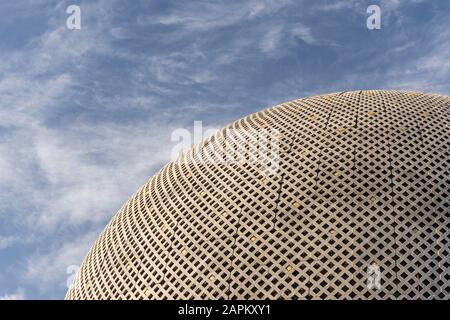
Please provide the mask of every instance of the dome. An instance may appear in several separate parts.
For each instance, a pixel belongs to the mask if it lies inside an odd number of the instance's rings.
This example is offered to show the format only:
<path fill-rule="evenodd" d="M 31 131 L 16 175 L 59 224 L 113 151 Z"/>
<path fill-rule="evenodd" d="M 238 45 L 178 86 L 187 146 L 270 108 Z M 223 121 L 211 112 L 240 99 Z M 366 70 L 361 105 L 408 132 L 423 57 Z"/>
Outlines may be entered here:
<path fill-rule="evenodd" d="M 336 93 L 289 101 L 248 116 L 229 125 L 165 166 L 134 194 L 111 220 L 90 249 L 73 284 L 67 293 L 66 299 L 450 299 L 449 229 L 450 209 L 450 97 L 413 92 L 375 90 Z"/>

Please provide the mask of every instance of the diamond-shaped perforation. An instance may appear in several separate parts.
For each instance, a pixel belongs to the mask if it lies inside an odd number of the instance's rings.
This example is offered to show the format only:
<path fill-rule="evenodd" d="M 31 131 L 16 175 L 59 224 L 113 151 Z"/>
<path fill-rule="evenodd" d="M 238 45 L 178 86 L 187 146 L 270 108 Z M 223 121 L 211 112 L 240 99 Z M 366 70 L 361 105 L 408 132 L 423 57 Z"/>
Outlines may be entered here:
<path fill-rule="evenodd" d="M 167 265 L 167 270 L 164 283 L 158 288 L 175 299 L 228 299 L 228 294 L 229 282 L 234 245 L 234 238 L 224 235 L 216 238 L 182 239 L 176 239 L 173 247 L 170 253 L 171 258 Z"/>
<path fill-rule="evenodd" d="M 161 169 L 121 208 L 95 242 L 82 265 L 77 280 L 77 286 L 68 290 L 67 299 L 372 299 L 401 298 L 449 299 L 450 183 L 450 99 L 439 95 L 376 90 L 338 93 L 290 101 L 251 115 L 229 125 Z M 261 133 L 268 133 L 277 138 L 279 153 L 255 156 Z M 381 272 L 381 288 L 368 288 L 368 267 L 376 264 Z M 279 166 L 272 174 L 263 170 L 274 163 Z M 266 140 L 261 147 L 268 149 L 272 146 Z"/>
<path fill-rule="evenodd" d="M 283 236 L 285 232 L 275 232 L 276 229 L 266 230 L 259 230 L 259 232 L 250 233 L 247 228 L 240 227 L 239 232 L 240 235 L 236 238 L 236 247 L 234 252 L 230 286 L 230 299 L 247 299 L 251 298 L 262 299 L 277 299 L 281 298 L 290 299 L 301 299 L 306 297 L 307 293 L 307 281 L 306 268 L 307 262 L 302 260 L 300 255 L 294 249 L 286 245 L 287 236 Z"/>

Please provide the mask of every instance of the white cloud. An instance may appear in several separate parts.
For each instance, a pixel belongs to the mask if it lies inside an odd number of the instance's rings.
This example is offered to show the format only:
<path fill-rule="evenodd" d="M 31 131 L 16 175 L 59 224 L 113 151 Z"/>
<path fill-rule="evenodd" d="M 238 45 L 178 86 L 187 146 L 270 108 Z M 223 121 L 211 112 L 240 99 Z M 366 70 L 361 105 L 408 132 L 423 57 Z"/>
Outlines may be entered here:
<path fill-rule="evenodd" d="M 271 28 L 270 29 L 264 36 L 261 43 L 261 50 L 264 52 L 269 52 L 279 48 L 278 45 L 282 36 L 282 27 L 280 26 L 275 26 Z"/>
<path fill-rule="evenodd" d="M 356 1 L 348 0 L 339 0 L 337 1 L 333 1 L 332 3 L 320 4 L 316 6 L 313 7 L 313 10 L 318 11 L 338 11 L 346 9 L 353 9 L 356 7 L 357 3 Z"/>
<path fill-rule="evenodd" d="M 26 214 L 15 213 L 21 223 L 27 223 L 30 228 L 41 232 L 60 223 L 82 223 L 88 221 L 100 221 L 113 214 L 118 205 L 114 202 L 125 197 L 164 159 L 168 159 L 169 150 L 165 153 L 158 148 L 170 138 L 169 128 L 161 128 L 156 121 L 130 125 L 118 125 L 114 123 L 70 124 L 64 127 L 47 128 L 47 116 L 66 112 L 66 106 L 61 102 L 63 98 L 78 95 L 80 73 L 89 71 L 85 66 L 92 55 L 102 54 L 113 57 L 118 55 L 104 35 L 110 24 L 107 2 L 101 1 L 82 5 L 83 19 L 89 21 L 89 16 L 97 15 L 101 23 L 91 23 L 80 31 L 69 31 L 61 21 L 55 21 L 55 26 L 30 42 L 24 50 L 0 55 L 0 70 L 4 72 L 0 80 L 0 100 L 5 107 L 0 108 L 0 125 L 15 131 L 0 141 L 0 188 L 9 192 L 0 197 L 11 197 L 11 192 L 24 193 L 28 196 L 22 202 L 28 201 L 35 210 Z M 112 104 L 111 109 L 128 107 L 149 108 L 155 102 L 150 95 L 131 94 L 119 99 L 112 97 L 108 99 L 96 94 L 92 97 L 96 103 Z"/>
<path fill-rule="evenodd" d="M 44 190 L 35 192 L 33 196 L 37 199 L 45 198 L 41 202 L 43 214 L 39 216 L 39 222 L 50 226 L 63 221 L 68 224 L 89 221 L 102 221 L 106 218 L 111 216 L 133 191 L 148 178 L 151 168 L 155 168 L 169 158 L 169 150 L 160 143 L 169 141 L 169 128 L 162 128 L 155 123 L 141 124 L 137 123 L 132 127 L 124 125 L 81 126 L 72 132 L 68 133 L 61 137 L 58 131 L 42 130 L 35 135 L 34 142 L 34 148 L 36 156 L 36 162 L 42 174 L 49 183 L 49 187 Z"/>
<path fill-rule="evenodd" d="M 444 20 L 433 21 L 433 27 L 427 30 L 427 38 L 422 40 L 421 44 L 419 45 L 408 42 L 400 51 L 402 59 L 390 69 L 385 78 L 387 79 L 386 84 L 388 87 L 400 89 L 410 89 L 440 93 L 446 94 L 450 94 L 450 85 L 447 80 L 450 73 L 450 34 Z M 416 54 L 415 56 L 408 56 L 412 51 Z M 398 48 L 394 48 L 394 53 L 399 53 Z M 417 51 L 422 54 L 417 55 Z"/>
<path fill-rule="evenodd" d="M 270 53 L 277 52 L 281 54 L 285 52 L 289 46 L 293 44 L 294 41 L 302 40 L 307 44 L 314 44 L 319 42 L 313 37 L 310 28 L 303 25 L 299 23 L 293 24 L 288 24 L 284 27 L 281 25 L 273 25 L 269 24 L 266 26 L 264 26 L 267 30 L 263 35 L 262 39 L 260 43 L 260 48 L 262 52 L 266 53 Z"/>
<path fill-rule="evenodd" d="M 234 3 L 228 2 L 181 2 L 170 14 L 156 17 L 152 16 L 141 16 L 138 22 L 144 25 L 149 24 L 180 25 L 189 31 L 205 31 L 228 26 L 234 25 L 240 22 L 275 12 L 292 4 L 292 1 L 284 0 L 275 1 L 273 0 L 254 0 L 246 2 L 238 2 Z"/>
<path fill-rule="evenodd" d="M 247 61 L 259 61 L 264 57 L 286 52 L 301 40 L 309 45 L 327 43 L 320 38 L 320 26 L 309 25 L 301 19 L 305 13 L 299 10 L 297 20 L 285 19 L 294 1 L 203 2 L 199 5 L 191 2 L 181 2 L 178 7 L 163 15 L 154 14 L 138 18 L 141 25 L 166 25 L 158 47 L 145 50 L 113 47 L 117 40 L 134 38 L 126 23 L 115 25 L 111 23 L 112 3 L 108 1 L 82 3 L 83 25 L 81 32 L 72 32 L 65 29 L 62 17 L 56 13 L 64 12 L 63 1 L 50 13 L 49 30 L 18 50 L 0 53 L 0 130 L 11 130 L 0 136 L 0 216 L 19 226 L 31 237 L 0 236 L 0 249 L 12 246 L 19 241 L 32 241 L 49 235 L 53 244 L 36 242 L 35 251 L 27 261 L 24 283 L 48 293 L 64 287 L 66 278 L 65 270 L 68 265 L 79 264 L 105 222 L 136 189 L 170 157 L 170 126 L 181 127 L 179 114 L 186 118 L 212 110 L 237 114 L 243 106 L 232 100 L 252 89 L 252 78 L 226 78 L 240 73 L 229 71 L 242 68 L 244 74 Z M 300 72 L 295 76 L 281 77 L 268 86 L 265 103 L 272 104 L 288 98 L 358 86 L 363 82 L 391 87 L 449 91 L 448 79 L 450 55 L 449 35 L 444 23 L 442 29 L 432 29 L 430 47 L 419 57 L 409 58 L 407 54 L 416 47 L 408 43 L 393 47 L 395 54 L 408 57 L 386 70 L 382 80 L 374 81 L 361 70 L 344 72 L 336 80 L 322 79 L 320 85 L 311 85 L 316 79 Z M 98 76 L 96 67 L 118 57 L 130 63 L 132 74 L 117 85 L 126 88 L 126 92 L 115 92 L 102 84 L 112 80 Z M 318 5 L 316 10 L 331 11 L 352 10 L 361 16 L 361 25 L 364 29 L 365 8 L 358 1 L 350 0 Z M 103 117 L 104 113 L 125 111 L 132 113 L 146 111 L 151 116 L 129 122 Z M 77 121 L 63 102 L 72 96 L 83 109 Z M 236 33 L 219 44 L 219 28 L 236 27 Z M 385 2 L 385 11 L 400 12 L 406 1 Z M 75 239 L 61 234 L 86 225 L 92 226 L 89 230 L 77 230 L 80 236 Z M 223 82 L 232 90 L 221 101 L 223 92 L 214 87 L 216 82 Z M 182 95 L 181 104 L 160 108 L 163 99 L 173 104 L 177 94 Z M 189 94 L 197 95 L 194 101 L 183 103 L 186 94 L 180 86 L 189 86 Z M 217 102 L 203 103 L 209 99 L 200 97 L 210 93 Z M 386 56 L 374 57 L 375 62 L 392 58 L 389 51 Z M 61 117 L 50 124 L 48 118 L 56 115 Z M 200 94 L 191 90 L 201 86 Z M 80 91 L 88 93 L 86 98 L 79 95 Z M 346 63 L 352 59 L 340 56 Z M 339 66 L 339 61 L 326 66 Z M 19 291 L 6 296 L 21 295 Z M 110 71 L 118 75 L 121 69 Z M 90 119 L 90 109 L 95 109 Z"/>
<path fill-rule="evenodd" d="M 114 38 L 119 39 L 129 39 L 133 37 L 133 34 L 124 28 L 120 27 L 116 27 L 111 29 L 111 34 Z"/>
<path fill-rule="evenodd" d="M 70 239 L 59 246 L 55 244 L 49 252 L 44 253 L 40 252 L 35 254 L 28 259 L 25 273 L 22 280 L 25 283 L 31 283 L 35 286 L 42 292 L 48 292 L 57 289 L 66 290 L 67 278 L 71 275 L 67 273 L 67 268 L 72 265 L 79 265 L 89 249 L 98 235 L 98 231 L 94 232 L 90 232 L 81 237 L 74 239 Z"/>
<path fill-rule="evenodd" d="M 7 236 L 1 236 L 0 234 L 0 250 L 4 249 L 15 243 L 17 241 L 17 237 Z"/>
<path fill-rule="evenodd" d="M 28 126 L 32 125 L 36 122 L 38 114 L 36 113 L 48 112 L 50 108 L 55 106 L 56 99 L 60 97 L 72 84 L 72 80 L 70 74 L 63 73 L 58 75 L 48 77 L 40 81 L 38 81 L 31 76 L 25 75 L 23 76 L 13 75 L 0 81 L 0 98 L 6 107 L 0 110 L 0 125 L 11 126 Z"/>
<path fill-rule="evenodd" d="M 397 10 L 401 10 L 404 6 L 413 4 L 417 4 L 422 2 L 425 0 L 380 0 L 379 2 L 369 3 L 370 2 L 365 3 L 359 0 L 339 0 L 331 2 L 327 2 L 324 4 L 320 3 L 313 7 L 313 11 L 337 11 L 348 10 L 359 11 L 363 14 L 366 13 L 365 9 L 372 4 L 379 5 L 384 13 L 390 14 Z"/>
<path fill-rule="evenodd" d="M 65 270 L 69 264 L 79 264 L 104 224 L 133 192 L 162 164 L 170 158 L 170 126 L 164 125 L 158 117 L 143 119 L 121 124 L 119 119 L 108 121 L 86 121 L 64 113 L 71 112 L 64 103 L 72 97 L 85 107 L 99 106 L 111 111 L 129 109 L 150 110 L 158 100 L 143 87 L 150 75 L 141 72 L 143 79 L 133 78 L 141 87 L 141 91 L 129 92 L 125 95 L 112 95 L 100 94 L 94 90 L 89 102 L 81 99 L 79 90 L 91 89 L 84 83 L 79 84 L 84 75 L 94 77 L 95 71 L 88 66 L 93 56 L 129 59 L 127 51 L 116 51 L 109 41 L 126 36 L 125 30 L 113 29 L 111 36 L 107 11 L 110 4 L 101 2 L 83 4 L 83 23 L 89 22 L 89 15 L 99 14 L 100 23 L 85 24 L 79 32 L 65 30 L 63 21 L 55 21 L 55 17 L 50 18 L 50 29 L 32 40 L 20 50 L 0 53 L 0 130 L 5 130 L 0 137 L 0 218 L 21 231 L 13 236 L 1 235 L 0 240 L 0 250 L 21 243 L 34 243 L 35 251 L 28 260 L 25 273 L 21 270 L 14 270 L 19 283 L 39 290 L 47 295 L 64 288 L 66 279 Z M 3 298 L 25 298 L 23 291 L 3 295 Z M 55 235 L 65 231 L 78 235 L 76 239 Z M 47 119 L 56 115 L 68 123 L 61 124 Z M 208 74 L 198 74 L 195 81 L 207 81 Z M 91 225 L 88 233 L 79 226 Z M 93 77 L 97 81 L 105 80 Z"/>
<path fill-rule="evenodd" d="M 312 44 L 317 42 L 317 41 L 312 35 L 311 30 L 310 28 L 300 24 L 295 24 L 291 30 L 291 33 L 292 37 L 301 39 L 302 40 L 308 44 Z"/>
<path fill-rule="evenodd" d="M 21 288 L 20 288 L 15 291 L 15 292 L 7 294 L 1 295 L 0 296 L 0 300 L 24 300 L 25 298 L 25 293 L 23 289 Z"/>

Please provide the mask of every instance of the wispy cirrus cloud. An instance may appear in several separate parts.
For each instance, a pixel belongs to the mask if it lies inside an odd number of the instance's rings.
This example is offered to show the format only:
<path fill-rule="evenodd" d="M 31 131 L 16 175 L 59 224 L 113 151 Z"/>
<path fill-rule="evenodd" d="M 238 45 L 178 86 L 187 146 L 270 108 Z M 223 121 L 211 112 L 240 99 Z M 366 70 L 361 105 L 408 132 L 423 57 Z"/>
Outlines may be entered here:
<path fill-rule="evenodd" d="M 241 22 L 246 21 L 277 12 L 279 10 L 292 4 L 293 2 L 289 0 L 274 1 L 272 0 L 266 0 L 260 1 L 253 0 L 244 2 L 240 1 L 216 2 L 184 2 L 179 4 L 173 9 L 171 13 L 164 15 L 151 15 L 149 16 L 141 15 L 138 21 L 142 24 L 152 24 L 173 25 L 180 26 L 187 31 L 209 31 L 216 28 L 221 28 L 235 25 Z"/>
<path fill-rule="evenodd" d="M 420 1 L 382 1 L 383 29 L 373 32 L 366 29 L 366 8 L 370 1 L 266 1 L 195 1 L 183 2 L 165 1 L 124 3 L 120 1 L 81 1 L 83 23 L 80 31 L 68 31 L 64 25 L 66 1 L 30 1 L 1 3 L 1 11 L 10 13 L 0 23 L 0 30 L 11 30 L 2 34 L 0 57 L 0 253 L 0 293 L 5 297 L 46 298 L 62 298 L 65 291 L 67 266 L 80 263 L 93 240 L 108 220 L 129 196 L 170 158 L 172 129 L 183 127 L 191 128 L 194 120 L 203 120 L 205 127 L 221 127 L 230 121 L 278 102 L 318 93 L 369 88 L 397 88 L 426 90 L 449 94 L 450 61 L 449 34 L 446 27 L 450 12 L 446 2 L 437 1 L 429 5 Z M 15 23 L 31 21 L 14 29 Z"/>
<path fill-rule="evenodd" d="M 23 289 L 21 287 L 14 292 L 12 293 L 8 293 L 1 295 L 0 296 L 0 300 L 24 300 L 25 298 L 25 293 Z"/>
<path fill-rule="evenodd" d="M 17 242 L 17 238 L 13 236 L 0 236 L 0 250 L 8 247 L 12 244 L 16 242 Z"/>
<path fill-rule="evenodd" d="M 39 286 L 37 289 L 38 293 L 48 295 L 52 298 L 63 298 L 55 295 L 55 292 L 64 292 L 67 288 L 71 276 L 73 276 L 72 270 L 69 267 L 78 265 L 92 245 L 100 230 L 94 230 L 86 233 L 76 238 L 66 240 L 60 244 L 54 243 L 49 249 L 42 251 L 37 251 L 27 258 L 25 271 L 20 276 L 22 282 L 26 285 L 32 285 L 38 282 Z"/>

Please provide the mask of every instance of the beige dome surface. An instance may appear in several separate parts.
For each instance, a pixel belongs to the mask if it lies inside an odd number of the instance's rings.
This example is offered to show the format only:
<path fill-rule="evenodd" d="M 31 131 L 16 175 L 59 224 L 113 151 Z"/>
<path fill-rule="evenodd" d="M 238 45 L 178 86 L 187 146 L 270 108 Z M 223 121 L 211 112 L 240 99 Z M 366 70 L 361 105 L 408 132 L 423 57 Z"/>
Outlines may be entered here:
<path fill-rule="evenodd" d="M 450 98 L 441 95 L 410 92 L 375 90 L 334 93 L 286 102 L 236 121 L 164 167 L 132 196 L 106 226 L 87 255 L 65 299 L 450 299 L 450 207 Z M 257 138 L 262 133 L 268 133 L 273 143 Z M 266 147 L 273 151 L 254 156 Z M 227 133 L 233 133 L 233 143 L 229 143 Z"/>

